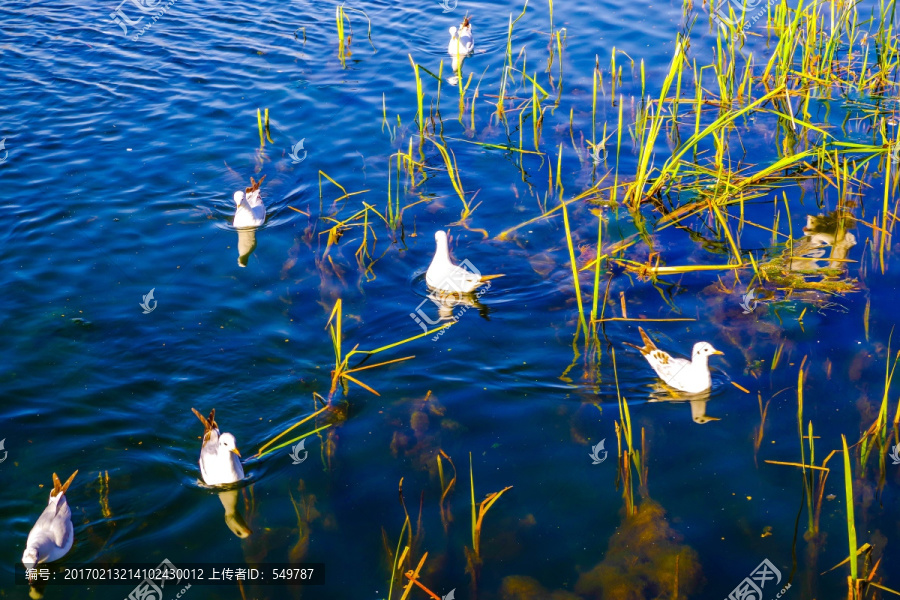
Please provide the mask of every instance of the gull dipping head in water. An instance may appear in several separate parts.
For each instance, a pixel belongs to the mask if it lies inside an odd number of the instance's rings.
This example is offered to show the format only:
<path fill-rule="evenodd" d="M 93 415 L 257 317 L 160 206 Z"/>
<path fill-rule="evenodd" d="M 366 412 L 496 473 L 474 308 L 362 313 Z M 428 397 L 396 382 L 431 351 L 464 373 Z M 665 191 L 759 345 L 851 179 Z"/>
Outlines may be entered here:
<path fill-rule="evenodd" d="M 236 205 L 236 210 L 233 225 L 236 228 L 253 228 L 261 226 L 265 222 L 266 209 L 264 204 L 261 199 L 260 191 L 260 187 L 266 176 L 264 175 L 259 181 L 255 181 L 251 176 L 251 186 L 242 191 L 239 190 L 234 192 L 233 198 Z"/>
<path fill-rule="evenodd" d="M 450 258 L 449 253 L 447 233 L 442 230 L 435 232 L 436 249 L 433 259 L 426 273 L 426 283 L 432 288 L 444 293 L 471 293 L 489 280 L 504 276 L 502 275 L 491 275 L 483 276 L 478 273 L 474 273 L 461 266 L 454 265 Z"/>
<path fill-rule="evenodd" d="M 474 39 L 470 20 L 467 14 L 464 19 L 459 28 L 450 26 L 449 31 L 451 38 L 448 47 L 448 53 L 452 58 L 452 69 L 454 73 L 459 70 L 464 60 L 474 49 Z"/>
<path fill-rule="evenodd" d="M 643 348 L 626 342 L 628 346 L 638 349 L 664 383 L 676 390 L 692 394 L 704 392 L 711 387 L 711 377 L 708 365 L 708 356 L 713 355 L 720 355 L 724 354 L 706 342 L 699 342 L 694 345 L 691 360 L 673 357 L 656 346 L 643 329 L 638 327 L 644 343 Z"/>
<path fill-rule="evenodd" d="M 223 485 L 237 482 L 245 478 L 235 438 L 231 433 L 220 433 L 215 418 L 215 409 L 212 410 L 207 420 L 196 409 L 192 408 L 192 411 L 204 425 L 204 433 L 199 462 L 202 477 L 204 482 L 210 486 Z"/>
<path fill-rule="evenodd" d="M 36 564 L 54 561 L 62 557 L 71 549 L 74 539 L 74 535 L 70 509 L 66 499 L 65 494 L 78 472 L 77 469 L 65 483 L 61 484 L 56 474 L 53 472 L 53 488 L 50 494 L 48 504 L 36 522 L 28 536 L 22 561 L 26 568 L 33 568 Z"/>

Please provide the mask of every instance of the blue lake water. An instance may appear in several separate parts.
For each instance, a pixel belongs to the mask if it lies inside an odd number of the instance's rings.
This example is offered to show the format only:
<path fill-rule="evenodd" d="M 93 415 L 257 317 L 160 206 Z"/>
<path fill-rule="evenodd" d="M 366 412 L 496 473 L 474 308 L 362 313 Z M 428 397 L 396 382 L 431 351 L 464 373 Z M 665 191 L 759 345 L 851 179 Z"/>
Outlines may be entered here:
<path fill-rule="evenodd" d="M 882 270 L 871 223 L 883 204 L 884 170 L 869 169 L 866 188 L 848 209 L 850 238 L 816 234 L 808 219 L 838 211 L 837 194 L 803 181 L 746 203 L 746 220 L 771 225 L 777 210 L 780 245 L 762 228 L 744 227 L 739 243 L 761 261 L 779 257 L 787 234 L 815 245 L 824 240 L 849 261 L 832 264 L 856 284 L 851 294 L 786 296 L 774 286 L 750 312 L 740 306 L 753 272 L 698 271 L 663 277 L 655 284 L 611 264 L 600 273 L 606 316 L 636 318 L 691 321 L 606 321 L 592 350 L 576 334 L 579 317 L 561 213 L 500 235 L 587 190 L 615 165 L 615 147 L 599 169 L 591 164 L 592 72 L 596 60 L 605 75 L 597 106 L 597 134 L 615 131 L 619 110 L 610 100 L 609 58 L 616 47 L 626 125 L 641 102 L 641 60 L 648 94 L 657 97 L 680 34 L 686 27 L 680 3 L 554 2 L 531 2 L 513 30 L 512 59 L 548 91 L 537 156 L 495 148 L 520 145 L 518 105 L 532 98 L 532 85 L 510 82 L 507 125 L 495 115 L 510 22 L 524 5 L 463 2 L 448 12 L 435 0 L 408 5 L 369 1 L 345 5 L 353 34 L 344 66 L 339 58 L 335 3 L 175 1 L 141 12 L 136 2 L 6 2 L 0 5 L 0 133 L 6 153 L 0 168 L 4 199 L 0 431 L 7 456 L 0 464 L 0 598 L 25 598 L 30 588 L 12 582 L 29 530 L 45 505 L 52 475 L 80 471 L 68 493 L 77 540 L 63 565 L 102 563 L 325 563 L 325 586 L 193 586 L 187 598 L 388 598 L 392 559 L 406 515 L 398 497 L 399 482 L 412 524 L 411 564 L 395 576 L 393 598 L 426 551 L 420 581 L 440 596 L 506 598 L 671 598 L 677 570 L 682 598 L 724 598 L 766 558 L 781 574 L 764 588 L 768 600 L 790 581 L 785 598 L 846 598 L 847 565 L 825 573 L 848 556 L 842 455 L 830 458 L 817 538 L 805 537 L 807 517 L 801 469 L 764 461 L 800 462 L 796 379 L 805 357 L 804 430 L 813 421 L 817 465 L 846 438 L 852 445 L 875 420 L 895 349 L 898 246 L 889 238 Z M 308 458 L 295 465 L 288 448 L 250 460 L 267 440 L 317 409 L 314 392 L 328 398 L 335 355 L 326 325 L 338 298 L 343 304 L 343 351 L 375 349 L 423 333 L 413 315 L 440 318 L 423 282 L 438 229 L 450 229 L 452 254 L 500 277 L 450 329 L 374 355 L 364 364 L 415 357 L 353 374 L 379 396 L 353 383 L 332 393 L 336 416 L 306 423 L 331 427 L 305 440 Z M 706 216 L 656 230 L 660 212 L 645 205 L 652 249 L 627 210 L 610 208 L 607 193 L 568 206 L 579 268 L 593 260 L 598 214 L 604 218 L 604 247 L 633 240 L 625 258 L 644 263 L 659 251 L 666 265 L 727 264 L 728 248 Z M 899 589 L 900 468 L 882 451 L 854 471 L 858 542 L 874 545 L 882 584 Z M 662 347 L 684 357 L 702 339 L 725 353 L 713 359 L 713 388 L 705 402 L 667 402 L 645 360 L 622 342 L 639 343 L 638 324 Z M 237 437 L 249 479 L 230 500 L 198 484 L 201 426 L 189 409 L 215 410 L 219 427 Z M 617 456 L 617 378 L 638 440 L 644 434 L 647 484 L 638 519 L 626 518 Z M 241 268 L 232 193 L 263 175 L 267 218 Z M 439 112 L 436 73 L 448 76 L 447 31 L 471 14 L 477 51 L 463 63 L 464 80 L 473 74 L 459 119 L 459 88 L 442 82 Z M 397 196 L 396 152 L 410 149 L 426 175 L 399 176 L 402 225 L 393 230 L 371 213 L 370 229 L 355 220 L 329 248 L 327 230 L 369 204 L 385 217 L 390 192 Z M 418 138 L 416 83 L 409 56 L 421 66 L 425 107 L 452 153 L 473 214 L 459 225 L 461 204 L 435 143 Z M 774 123 L 761 118 L 736 124 L 752 164 L 774 163 L 783 140 Z M 469 456 L 477 501 L 510 485 L 483 520 L 477 594 L 465 559 L 471 546 Z M 45 598 L 126 598 L 133 586 L 47 586 Z M 689 57 L 707 65 L 716 46 L 706 11 L 697 6 Z M 813 120 L 840 128 L 847 110 L 838 94 L 809 105 Z M 455 464 L 458 481 L 442 503 L 453 520 L 442 523 L 439 449 Z M 628 180 L 638 166 L 637 146 L 625 130 L 618 170 Z M 776 43 L 759 26 L 744 51 L 767 57 Z M 270 140 L 261 145 L 256 110 L 268 111 Z M 530 112 L 523 122 L 523 149 L 535 151 Z M 873 133 L 850 124 L 845 139 L 872 142 Z M 584 301 L 590 304 L 593 270 L 580 277 Z M 595 465 L 589 454 L 602 439 L 608 457 Z M 675 146 L 661 135 L 657 167 Z M 685 107 L 686 134 L 692 133 L 694 113 Z M 762 441 L 753 444 L 767 402 Z M 109 18 L 120 8 L 125 30 Z M 892 389 L 889 420 L 898 408 Z"/>

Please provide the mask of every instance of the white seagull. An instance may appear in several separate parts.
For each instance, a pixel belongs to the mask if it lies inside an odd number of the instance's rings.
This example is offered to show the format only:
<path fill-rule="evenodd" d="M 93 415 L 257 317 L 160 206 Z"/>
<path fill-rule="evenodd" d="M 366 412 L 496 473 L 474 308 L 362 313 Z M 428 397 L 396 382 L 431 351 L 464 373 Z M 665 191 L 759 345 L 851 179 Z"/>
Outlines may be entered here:
<path fill-rule="evenodd" d="M 236 210 L 233 225 L 236 228 L 253 228 L 261 226 L 265 222 L 266 210 L 264 203 L 262 202 L 259 189 L 266 176 L 265 175 L 257 182 L 251 176 L 251 186 L 242 191 L 239 190 L 234 192 L 233 198 L 236 205 Z"/>
<path fill-rule="evenodd" d="M 482 276 L 479 272 L 473 273 L 464 267 L 453 264 L 449 255 L 447 232 L 440 230 L 435 233 L 436 249 L 433 259 L 426 273 L 426 283 L 431 287 L 441 292 L 452 293 L 470 293 L 491 279 L 502 277 L 503 274 Z M 468 260 L 463 262 L 475 269 Z"/>
<path fill-rule="evenodd" d="M 71 549 L 74 539 L 73 525 L 71 519 L 71 511 L 66 500 L 65 493 L 77 474 L 77 469 L 65 483 L 61 484 L 56 474 L 53 472 L 53 488 L 50 494 L 48 504 L 34 525 L 27 538 L 26 547 L 22 557 L 22 561 L 26 568 L 33 568 L 36 564 L 54 561 L 62 557 Z"/>
<path fill-rule="evenodd" d="M 253 533 L 246 523 L 242 515 L 238 506 L 239 495 L 237 489 L 229 489 L 218 493 L 219 498 L 225 510 L 224 516 L 226 524 L 233 533 L 238 537 L 242 539 L 248 537 Z"/>
<path fill-rule="evenodd" d="M 199 418 L 204 425 L 204 433 L 199 462 L 202 478 L 207 485 L 214 486 L 234 483 L 244 479 L 244 474 L 235 438 L 231 433 L 220 433 L 215 418 L 215 409 L 212 409 L 208 419 L 203 417 L 196 409 L 192 408 L 193 413 Z"/>
<path fill-rule="evenodd" d="M 452 58 L 452 69 L 454 73 L 460 69 L 464 60 L 474 49 L 474 39 L 469 18 L 467 14 L 459 28 L 450 26 L 449 31 L 451 38 L 448 47 L 448 52 Z"/>
<path fill-rule="evenodd" d="M 257 247 L 256 234 L 256 230 L 248 228 L 237 229 L 238 237 L 238 265 L 243 268 L 247 266 L 250 256 Z"/>
<path fill-rule="evenodd" d="M 694 345 L 691 360 L 673 357 L 656 346 L 643 329 L 638 327 L 644 343 L 644 348 L 625 342 L 625 344 L 638 349 L 664 383 L 671 387 L 683 392 L 694 394 L 703 392 L 711 388 L 711 377 L 708 365 L 708 356 L 713 355 L 720 355 L 724 353 L 717 350 L 707 342 L 699 342 Z"/>

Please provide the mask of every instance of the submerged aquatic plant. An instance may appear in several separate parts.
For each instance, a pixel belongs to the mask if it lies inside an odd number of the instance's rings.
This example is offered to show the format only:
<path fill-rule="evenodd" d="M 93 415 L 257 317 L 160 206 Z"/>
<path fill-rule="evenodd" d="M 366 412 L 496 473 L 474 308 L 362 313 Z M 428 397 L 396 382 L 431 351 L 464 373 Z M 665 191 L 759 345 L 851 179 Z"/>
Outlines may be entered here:
<path fill-rule="evenodd" d="M 497 492 L 488 494 L 480 503 L 476 504 L 471 452 L 469 453 L 470 465 L 470 487 L 471 509 L 471 532 L 472 548 L 466 547 L 467 571 L 471 577 L 473 593 L 477 595 L 478 584 L 480 577 L 480 573 L 483 562 L 481 554 L 481 538 L 484 518 L 491 507 L 506 492 L 514 486 L 508 486 Z"/>
<path fill-rule="evenodd" d="M 797 389 L 797 427 L 799 439 L 801 461 L 799 463 L 768 460 L 764 462 L 771 464 L 800 467 L 802 471 L 803 483 L 807 514 L 807 540 L 818 536 L 821 510 L 825 487 L 825 483 L 830 472 L 827 463 L 837 451 L 833 450 L 823 461 L 821 465 L 815 465 L 815 437 L 813 433 L 813 422 L 809 421 L 806 428 L 808 434 L 804 435 L 804 366 L 806 362 L 805 356 L 798 370 Z"/>
<path fill-rule="evenodd" d="M 447 323 L 441 326 L 409 338 L 371 350 L 358 350 L 358 344 L 345 354 L 342 350 L 343 331 L 342 326 L 342 299 L 337 299 L 327 324 L 335 353 L 335 366 L 331 374 L 332 379 L 328 399 L 330 403 L 339 383 L 347 394 L 347 381 L 357 384 L 378 397 L 379 393 L 352 375 L 365 370 L 413 359 L 413 356 L 390 360 L 366 366 L 350 367 L 349 362 L 354 355 L 362 355 L 364 358 L 433 334 L 456 323 L 453 322 Z"/>
<path fill-rule="evenodd" d="M 849 550 L 850 576 L 848 580 L 851 595 L 853 600 L 861 597 L 860 583 L 858 575 L 858 565 L 857 558 L 859 550 L 857 542 L 854 511 L 853 488 L 853 478 L 850 463 L 850 454 L 847 445 L 846 436 L 842 435 L 843 457 L 845 492 L 845 503 Z"/>
<path fill-rule="evenodd" d="M 269 109 L 266 108 L 263 116 L 258 108 L 257 110 L 258 128 L 260 140 L 260 149 L 264 148 L 266 140 L 267 142 L 274 143 L 270 135 L 269 120 Z"/>
<path fill-rule="evenodd" d="M 623 483 L 623 498 L 625 502 L 625 514 L 632 517 L 637 511 L 637 506 L 634 499 L 632 472 L 632 464 L 638 477 L 639 491 L 642 497 L 648 497 L 647 480 L 648 473 L 646 462 L 646 441 L 643 427 L 641 431 L 641 451 L 637 450 L 634 445 L 631 417 L 627 401 L 620 392 L 615 350 L 611 351 L 619 411 L 619 419 L 615 424 L 617 440 L 618 458 L 617 487 L 620 477 Z M 627 446 L 623 453 L 622 442 L 623 436 Z"/>
<path fill-rule="evenodd" d="M 455 465 L 449 455 L 441 449 L 436 459 L 437 463 L 441 488 L 441 495 L 439 504 L 442 523 L 444 527 L 445 533 L 449 531 L 449 526 L 453 519 L 449 507 L 445 506 L 448 497 L 455 487 L 457 479 L 457 473 Z M 447 483 L 445 480 L 442 457 L 448 462 L 453 470 L 453 476 Z"/>
<path fill-rule="evenodd" d="M 644 499 L 635 515 L 625 515 L 622 523 L 609 540 L 609 546 L 602 560 L 594 567 L 580 574 L 574 589 L 583 598 L 591 600 L 634 600 L 640 598 L 653 598 L 671 600 L 690 597 L 701 583 L 701 569 L 697 552 L 689 546 L 680 543 L 680 537 L 665 518 L 665 510 L 655 501 Z"/>
<path fill-rule="evenodd" d="M 372 48 L 377 51 L 372 41 L 371 34 L 371 21 L 364 10 L 352 8 L 348 8 L 343 4 L 339 4 L 336 8 L 336 22 L 339 47 L 338 52 L 338 57 L 341 63 L 342 68 L 346 68 L 346 57 L 350 56 L 350 47 L 352 39 L 352 29 L 347 11 L 360 13 L 366 18 L 368 25 L 367 37 Z M 345 29 L 345 22 L 350 29 L 348 33 Z"/>
<path fill-rule="evenodd" d="M 877 418 L 864 433 L 862 437 L 857 444 L 858 448 L 860 466 L 864 474 L 872 450 L 877 450 L 879 458 L 879 488 L 883 486 L 885 478 L 885 459 L 886 449 L 889 445 L 891 431 L 888 426 L 888 418 L 889 392 L 895 369 L 900 358 L 900 350 L 895 355 L 893 365 L 890 364 L 890 337 L 887 347 L 887 363 L 885 367 L 885 374 L 884 389 Z M 895 416 L 900 415 L 900 401 Z"/>
<path fill-rule="evenodd" d="M 327 405 L 298 421 L 283 431 L 261 446 L 257 453 L 250 458 L 261 458 L 266 455 L 299 441 L 326 429 L 332 426 L 333 423 L 329 423 L 278 445 L 270 448 L 274 443 L 299 426 L 319 416 L 324 412 L 330 408 Z"/>

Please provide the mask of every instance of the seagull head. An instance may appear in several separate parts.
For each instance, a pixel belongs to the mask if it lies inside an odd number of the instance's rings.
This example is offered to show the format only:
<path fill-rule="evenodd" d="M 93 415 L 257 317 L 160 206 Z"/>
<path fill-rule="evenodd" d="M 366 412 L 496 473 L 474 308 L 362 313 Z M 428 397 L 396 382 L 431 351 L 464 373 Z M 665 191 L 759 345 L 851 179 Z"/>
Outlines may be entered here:
<path fill-rule="evenodd" d="M 457 31 L 457 27 L 453 26 L 452 25 L 449 29 L 449 31 L 451 38 L 455 38 L 456 36 Z"/>
<path fill-rule="evenodd" d="M 232 433 L 222 433 L 219 438 L 219 448 L 223 449 L 227 451 L 235 453 L 239 457 L 241 456 L 236 446 L 236 440 Z"/>
<path fill-rule="evenodd" d="M 715 417 L 711 417 L 707 415 L 697 415 L 699 416 L 693 417 L 693 421 L 698 424 L 704 424 L 713 421 L 717 421 L 721 419 Z"/>
<path fill-rule="evenodd" d="M 449 254 L 448 237 L 446 232 L 442 230 L 435 231 L 436 250 L 434 260 L 438 260 L 439 262 L 450 262 Z"/>
<path fill-rule="evenodd" d="M 698 358 L 706 361 L 710 355 L 723 355 L 724 353 L 715 349 L 712 345 L 706 342 L 699 342 L 694 345 L 692 355 L 692 359 L 697 360 Z"/>
<path fill-rule="evenodd" d="M 244 192 L 239 190 L 234 192 L 233 198 L 236 205 L 236 206 L 240 206 L 240 205 L 243 200 L 245 196 Z"/>
<path fill-rule="evenodd" d="M 22 563 L 27 567 L 25 568 L 31 567 L 44 561 L 47 557 L 45 552 L 42 556 L 40 546 L 32 544 L 28 546 L 24 552 L 22 558 Z"/>

